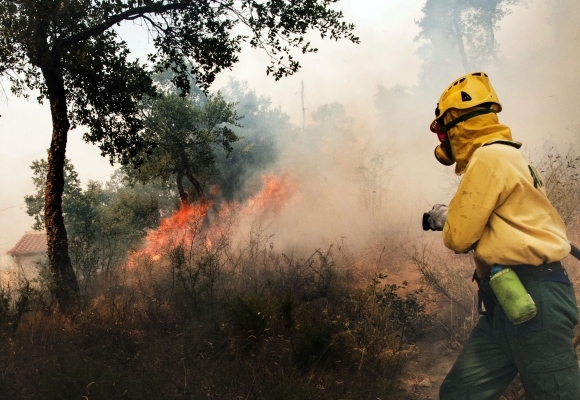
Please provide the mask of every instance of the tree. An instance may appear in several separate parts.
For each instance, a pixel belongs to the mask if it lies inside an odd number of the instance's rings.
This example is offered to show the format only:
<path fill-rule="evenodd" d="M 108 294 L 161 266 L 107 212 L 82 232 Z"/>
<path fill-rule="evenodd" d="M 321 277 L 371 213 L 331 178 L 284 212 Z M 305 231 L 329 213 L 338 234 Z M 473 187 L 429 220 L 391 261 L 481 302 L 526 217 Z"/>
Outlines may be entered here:
<path fill-rule="evenodd" d="M 129 188 L 123 184 L 125 177 L 120 170 L 114 174 L 113 179 L 104 186 L 99 182 L 89 181 L 85 190 L 81 188 L 80 181 L 74 167 L 69 161 L 65 159 L 65 182 L 62 207 L 64 219 L 70 246 L 69 250 L 75 275 L 82 281 L 86 282 L 98 271 L 106 272 L 123 260 L 129 250 L 145 236 L 146 230 L 156 227 L 159 222 L 160 213 L 173 208 L 163 187 L 154 183 L 146 186 L 138 185 Z M 44 191 L 48 165 L 47 161 L 43 159 L 32 163 L 33 177 L 36 193 L 24 197 L 28 213 L 36 219 L 32 229 L 44 230 Z"/>
<path fill-rule="evenodd" d="M 235 104 L 226 102 L 219 92 L 206 97 L 183 97 L 171 93 L 158 98 L 147 111 L 145 119 L 144 139 L 157 144 L 153 149 L 144 150 L 147 154 L 137 154 L 138 159 L 147 156 L 147 161 L 143 163 L 137 169 L 129 168 L 125 170 L 130 177 L 143 183 L 159 178 L 164 183 L 173 180 L 177 187 L 181 203 L 189 204 L 197 200 L 204 199 L 204 187 L 214 170 L 216 155 L 216 147 L 220 147 L 227 153 L 232 152 L 232 143 L 239 139 L 228 125 L 236 125 L 240 118 L 234 109 Z M 187 191 L 185 184 L 185 177 L 193 188 Z"/>
<path fill-rule="evenodd" d="M 32 228 L 39 231 L 45 229 L 44 197 L 48 167 L 48 162 L 44 159 L 32 161 L 30 168 L 33 172 L 32 180 L 37 192 L 32 195 L 28 195 L 24 197 L 28 215 L 34 217 L 34 223 Z M 64 166 L 64 180 L 63 197 L 63 215 L 68 216 L 72 210 L 76 208 L 75 203 L 78 203 L 82 193 L 81 183 L 78 177 L 78 174 L 68 159 L 65 159 Z"/>
<path fill-rule="evenodd" d="M 279 146 L 282 138 L 288 138 L 290 132 L 295 128 L 289 123 L 289 117 L 278 108 L 273 107 L 270 98 L 257 95 L 255 91 L 249 88 L 246 82 L 241 82 L 231 79 L 222 90 L 225 99 L 235 104 L 235 109 L 242 118 L 239 125 L 231 128 L 240 139 L 232 144 L 232 153 L 216 152 L 216 167 L 217 173 L 211 183 L 218 186 L 223 197 L 228 200 L 243 200 L 255 194 L 262 186 L 261 175 L 274 164 L 279 155 Z"/>
<path fill-rule="evenodd" d="M 61 312 L 75 304 L 80 289 L 69 258 L 67 235 L 63 219 L 62 200 L 64 184 L 64 167 L 68 130 L 77 126 L 86 126 L 85 141 L 99 144 L 103 155 L 108 155 L 112 161 L 134 157 L 147 143 L 139 136 L 143 123 L 139 116 L 138 104 L 144 96 L 155 97 L 156 93 L 150 74 L 168 69 L 175 73 L 173 83 L 186 94 L 189 89 L 189 76 L 194 75 L 199 86 L 206 89 L 218 72 L 235 64 L 242 42 L 248 41 L 252 47 L 264 49 L 271 56 L 271 63 L 265 71 L 277 79 L 298 71 L 299 64 L 291 55 L 292 49 L 300 49 L 303 53 L 316 51 L 303 37 L 309 30 L 316 29 L 325 37 L 359 42 L 352 32 L 354 27 L 342 21 L 342 13 L 329 8 L 339 0 L 127 0 L 0 0 L 0 77 L 9 80 L 13 94 L 28 96 L 30 90 L 39 90 L 38 101 L 49 100 L 53 125 L 52 138 L 49 151 L 44 210 L 47 235 L 49 265 L 57 287 L 55 293 Z M 144 64 L 128 60 L 129 50 L 127 44 L 116 34 L 115 27 L 124 22 L 140 20 L 147 28 L 156 50 Z M 242 35 L 234 32 L 238 25 L 247 26 L 249 35 Z"/>
<path fill-rule="evenodd" d="M 499 22 L 510 13 L 510 7 L 525 3 L 527 0 L 427 0 L 422 10 L 423 16 L 417 23 L 421 29 L 417 39 L 423 39 L 427 41 L 419 50 L 419 54 L 425 61 L 422 68 L 425 81 L 437 80 L 432 77 L 443 69 L 454 69 L 453 65 L 460 66 L 464 74 L 483 67 L 491 61 L 497 61 L 499 46 L 495 38 L 495 33 L 499 28 Z M 453 74 L 459 74 L 459 70 Z"/>

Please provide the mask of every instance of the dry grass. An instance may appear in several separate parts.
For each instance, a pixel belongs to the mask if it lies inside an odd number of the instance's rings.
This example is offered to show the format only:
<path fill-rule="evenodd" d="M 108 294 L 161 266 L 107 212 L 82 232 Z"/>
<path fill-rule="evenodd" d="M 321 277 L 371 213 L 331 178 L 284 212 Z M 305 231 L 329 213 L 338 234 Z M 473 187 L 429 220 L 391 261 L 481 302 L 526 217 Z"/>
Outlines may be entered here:
<path fill-rule="evenodd" d="M 17 321 L 17 329 L 1 329 L 0 354 L 0 398 L 11 399 L 167 399 L 191 398 L 236 399 L 330 399 L 394 398 L 401 395 L 398 379 L 402 367 L 414 354 L 413 342 L 428 324 L 421 293 L 394 285 L 384 274 L 369 280 L 355 271 L 354 256 L 335 248 L 314 251 L 306 256 L 276 253 L 265 238 L 255 235 L 242 247 L 231 247 L 226 238 L 207 247 L 203 241 L 195 241 L 168 249 L 158 261 L 142 258 L 133 268 L 120 268 L 92 278 L 85 291 L 81 307 L 71 316 L 58 315 L 51 304 L 48 290 L 39 282 L 27 292 L 26 312 L 18 313 L 16 306 L 21 292 L 13 291 L 2 307 L 0 324 L 4 327 Z"/>

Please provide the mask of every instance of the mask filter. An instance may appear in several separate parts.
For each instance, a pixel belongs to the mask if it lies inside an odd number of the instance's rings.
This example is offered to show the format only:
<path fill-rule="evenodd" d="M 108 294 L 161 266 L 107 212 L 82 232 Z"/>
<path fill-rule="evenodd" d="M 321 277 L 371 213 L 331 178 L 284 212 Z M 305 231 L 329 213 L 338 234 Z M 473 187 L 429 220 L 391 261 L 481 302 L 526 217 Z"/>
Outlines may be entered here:
<path fill-rule="evenodd" d="M 452 153 L 450 143 L 449 141 L 445 141 L 435 148 L 434 154 L 436 159 L 442 164 L 446 166 L 450 166 L 454 164 L 455 160 Z"/>
<path fill-rule="evenodd" d="M 452 153 L 450 144 L 447 132 L 444 127 L 442 122 L 440 119 L 433 122 L 431 129 L 437 135 L 440 145 L 435 148 L 435 156 L 438 161 L 442 164 L 446 166 L 450 166 L 454 164 L 455 160 Z"/>

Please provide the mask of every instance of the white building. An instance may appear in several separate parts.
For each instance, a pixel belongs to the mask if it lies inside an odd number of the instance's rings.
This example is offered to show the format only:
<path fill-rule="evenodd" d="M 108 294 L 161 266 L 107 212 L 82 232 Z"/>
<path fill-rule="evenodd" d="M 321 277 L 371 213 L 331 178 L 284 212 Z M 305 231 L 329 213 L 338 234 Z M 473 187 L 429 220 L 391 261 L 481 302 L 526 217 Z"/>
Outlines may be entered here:
<path fill-rule="evenodd" d="M 10 256 L 12 260 L 12 266 L 2 272 L 2 280 L 18 278 L 30 281 L 37 275 L 37 264 L 40 262 L 46 262 L 47 258 L 47 244 L 45 231 L 30 231 L 25 233 L 19 241 L 6 254 Z"/>

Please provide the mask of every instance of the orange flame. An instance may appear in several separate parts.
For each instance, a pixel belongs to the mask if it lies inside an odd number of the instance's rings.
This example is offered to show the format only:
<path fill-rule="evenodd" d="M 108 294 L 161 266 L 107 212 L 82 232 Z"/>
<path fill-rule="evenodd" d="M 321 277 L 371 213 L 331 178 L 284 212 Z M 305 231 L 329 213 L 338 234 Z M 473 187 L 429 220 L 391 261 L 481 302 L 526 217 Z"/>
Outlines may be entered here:
<path fill-rule="evenodd" d="M 147 232 L 146 240 L 147 246 L 143 249 L 130 255 L 128 264 L 131 268 L 139 257 L 146 257 L 152 261 L 156 261 L 160 259 L 164 253 L 186 242 L 199 234 L 211 203 L 206 202 L 201 204 L 190 205 L 186 203 L 182 203 L 179 210 L 171 216 L 162 220 L 160 225 L 157 229 Z"/>
<path fill-rule="evenodd" d="M 158 261 L 164 255 L 181 245 L 191 244 L 198 239 L 202 239 L 199 243 L 207 249 L 212 247 L 215 241 L 230 234 L 242 217 L 250 217 L 260 213 L 277 214 L 294 198 L 298 190 L 297 180 L 287 175 L 280 177 L 273 174 L 264 174 L 262 178 L 263 188 L 259 193 L 249 199 L 245 205 L 237 202 L 230 203 L 224 202 L 220 205 L 218 210 L 212 210 L 212 202 L 207 202 L 193 205 L 183 204 L 175 214 L 163 220 L 158 228 L 149 232 L 146 237 L 146 247 L 130 255 L 128 264 L 130 268 L 136 265 L 138 258 L 145 257 L 151 261 Z M 210 214 L 216 213 L 210 223 Z"/>
<path fill-rule="evenodd" d="M 263 190 L 248 200 L 248 204 L 251 211 L 256 212 L 262 210 L 274 213 L 279 213 L 293 194 L 297 189 L 297 184 L 295 180 L 286 176 L 282 177 L 279 177 L 273 174 L 266 174 L 262 176 Z"/>

